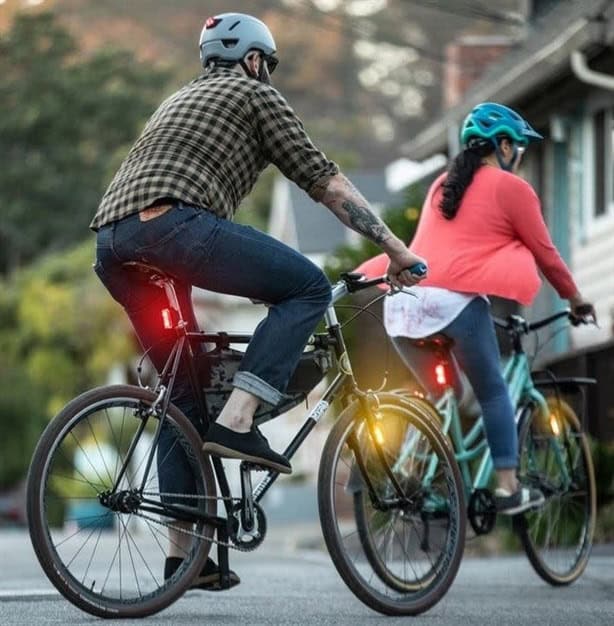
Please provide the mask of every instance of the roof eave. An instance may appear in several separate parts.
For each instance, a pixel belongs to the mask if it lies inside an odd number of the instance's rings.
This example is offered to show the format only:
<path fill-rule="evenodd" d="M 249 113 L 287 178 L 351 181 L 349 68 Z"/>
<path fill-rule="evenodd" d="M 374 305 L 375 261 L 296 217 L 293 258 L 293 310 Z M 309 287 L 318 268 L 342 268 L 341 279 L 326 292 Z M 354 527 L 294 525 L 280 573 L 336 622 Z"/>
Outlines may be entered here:
<path fill-rule="evenodd" d="M 518 99 L 535 89 L 553 74 L 570 66 L 570 53 L 600 40 L 602 33 L 595 27 L 595 23 L 585 18 L 576 20 L 540 49 L 530 54 L 504 75 L 494 80 L 488 76 L 471 88 L 471 95 L 465 98 L 436 121 L 427 127 L 412 140 L 401 147 L 401 153 L 415 160 L 422 160 L 437 152 L 444 152 L 448 150 L 450 128 L 459 124 L 469 110 L 479 103 L 492 100 L 513 104 Z"/>

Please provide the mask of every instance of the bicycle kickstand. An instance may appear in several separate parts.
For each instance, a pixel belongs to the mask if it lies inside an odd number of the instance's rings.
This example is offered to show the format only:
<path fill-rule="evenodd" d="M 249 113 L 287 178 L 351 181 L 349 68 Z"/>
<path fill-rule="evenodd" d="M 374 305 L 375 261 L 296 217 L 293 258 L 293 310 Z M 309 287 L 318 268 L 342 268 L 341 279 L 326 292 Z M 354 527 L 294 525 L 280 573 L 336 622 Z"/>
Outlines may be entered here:
<path fill-rule="evenodd" d="M 220 572 L 220 587 L 222 590 L 230 588 L 231 584 L 230 579 L 229 556 L 228 546 L 229 538 L 228 530 L 224 525 L 220 525 L 217 530 L 217 536 L 219 541 L 218 546 L 218 561 Z"/>

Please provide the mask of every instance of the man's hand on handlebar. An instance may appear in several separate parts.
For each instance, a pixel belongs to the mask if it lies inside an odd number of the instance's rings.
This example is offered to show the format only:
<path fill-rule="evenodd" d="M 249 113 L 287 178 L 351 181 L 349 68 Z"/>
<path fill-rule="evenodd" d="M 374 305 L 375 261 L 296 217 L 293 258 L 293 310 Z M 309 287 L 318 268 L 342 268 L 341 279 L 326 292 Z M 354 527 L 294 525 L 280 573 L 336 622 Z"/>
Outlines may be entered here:
<path fill-rule="evenodd" d="M 410 252 L 407 248 L 405 248 L 394 254 L 388 253 L 390 260 L 387 271 L 388 280 L 397 288 L 408 287 L 416 284 L 427 276 L 427 269 L 426 261 L 422 258 Z"/>

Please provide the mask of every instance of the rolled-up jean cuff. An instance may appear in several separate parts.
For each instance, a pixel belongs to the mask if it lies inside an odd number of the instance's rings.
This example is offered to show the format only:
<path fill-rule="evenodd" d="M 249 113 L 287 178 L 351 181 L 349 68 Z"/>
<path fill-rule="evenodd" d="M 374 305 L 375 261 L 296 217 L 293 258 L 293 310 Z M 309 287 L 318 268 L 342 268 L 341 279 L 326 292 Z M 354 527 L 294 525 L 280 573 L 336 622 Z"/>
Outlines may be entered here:
<path fill-rule="evenodd" d="M 245 371 L 237 371 L 234 376 L 233 382 L 233 386 L 256 396 L 265 402 L 274 406 L 280 404 L 285 395 L 260 378 L 249 372 Z"/>
<path fill-rule="evenodd" d="M 503 457 L 501 458 L 493 459 L 494 468 L 498 470 L 511 469 L 516 469 L 519 464 L 517 458 L 507 457 Z"/>

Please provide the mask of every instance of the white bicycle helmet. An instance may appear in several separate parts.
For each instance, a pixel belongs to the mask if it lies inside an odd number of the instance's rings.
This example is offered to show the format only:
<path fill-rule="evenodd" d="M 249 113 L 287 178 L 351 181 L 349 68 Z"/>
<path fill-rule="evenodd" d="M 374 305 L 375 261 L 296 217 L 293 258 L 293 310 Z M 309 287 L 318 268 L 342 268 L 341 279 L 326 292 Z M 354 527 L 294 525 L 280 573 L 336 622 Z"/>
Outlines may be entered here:
<path fill-rule="evenodd" d="M 251 50 L 257 50 L 262 52 L 271 74 L 277 64 L 277 59 L 273 56 L 276 51 L 276 45 L 273 37 L 268 27 L 260 20 L 252 16 L 240 13 L 224 13 L 207 19 L 201 32 L 199 43 L 200 57 L 203 67 L 207 67 L 210 62 L 217 61 L 228 64 L 242 62 L 246 54 Z"/>

